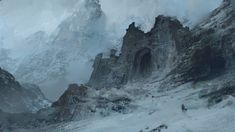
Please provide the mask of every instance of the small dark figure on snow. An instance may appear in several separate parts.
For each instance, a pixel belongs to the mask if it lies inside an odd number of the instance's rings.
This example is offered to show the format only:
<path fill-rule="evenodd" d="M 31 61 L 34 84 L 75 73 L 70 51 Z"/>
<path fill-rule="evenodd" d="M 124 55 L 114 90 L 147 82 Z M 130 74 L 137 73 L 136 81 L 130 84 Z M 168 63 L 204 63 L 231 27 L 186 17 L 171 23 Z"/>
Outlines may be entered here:
<path fill-rule="evenodd" d="M 182 112 L 185 112 L 183 113 L 187 112 L 188 109 L 186 108 L 184 104 L 182 104 L 181 108 Z"/>

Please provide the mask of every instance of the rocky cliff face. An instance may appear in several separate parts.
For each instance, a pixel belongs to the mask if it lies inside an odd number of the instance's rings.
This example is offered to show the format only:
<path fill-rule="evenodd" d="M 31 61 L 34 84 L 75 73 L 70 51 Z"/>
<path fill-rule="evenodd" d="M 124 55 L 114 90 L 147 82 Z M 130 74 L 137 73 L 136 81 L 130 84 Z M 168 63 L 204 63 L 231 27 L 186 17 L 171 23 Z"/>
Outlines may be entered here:
<path fill-rule="evenodd" d="M 0 101 L 1 99 L 0 105 L 0 109 L 6 112 L 13 113 L 30 112 L 34 112 L 38 111 L 38 110 L 49 106 L 50 103 L 49 102 L 44 96 L 38 87 L 34 85 L 28 84 L 20 85 L 11 74 L 4 70 L 0 69 Z"/>

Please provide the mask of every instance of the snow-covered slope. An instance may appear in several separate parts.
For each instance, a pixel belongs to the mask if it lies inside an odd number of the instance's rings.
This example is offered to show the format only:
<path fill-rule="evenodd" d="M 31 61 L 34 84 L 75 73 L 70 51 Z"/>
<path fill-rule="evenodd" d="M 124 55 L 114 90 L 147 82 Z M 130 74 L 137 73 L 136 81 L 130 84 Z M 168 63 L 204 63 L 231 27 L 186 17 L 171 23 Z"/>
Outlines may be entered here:
<path fill-rule="evenodd" d="M 42 131 L 53 132 L 100 132 L 141 132 L 141 130 L 144 132 L 159 132 L 157 131 L 150 131 L 161 125 L 166 125 L 167 129 L 162 128 L 162 132 L 234 132 L 235 115 L 233 111 L 235 110 L 235 97 L 230 95 L 226 96 L 224 100 L 218 104 L 212 106 L 208 106 L 208 98 L 201 98 L 200 94 L 201 95 L 206 94 L 204 90 L 215 90 L 215 86 L 222 85 L 234 79 L 234 77 L 231 77 L 231 72 L 226 75 L 212 80 L 199 83 L 195 84 L 189 83 L 176 88 L 178 89 L 160 93 L 158 91 L 159 83 L 140 82 L 140 83 L 126 85 L 124 89 L 117 90 L 116 92 L 124 92 L 129 93 L 129 97 L 135 100 L 134 103 L 137 109 L 132 112 L 125 114 L 112 113 L 109 117 L 102 117 L 98 116 L 86 119 L 81 121 L 59 124 L 45 127 L 40 129 L 24 130 L 17 130 L 17 132 L 26 132 L 31 131 L 38 132 Z M 185 104 L 188 110 L 187 112 L 182 112 L 181 107 L 182 104 Z"/>
<path fill-rule="evenodd" d="M 231 0 L 223 0 L 223 2 L 221 6 L 212 12 L 210 16 L 203 22 L 200 25 L 199 23 L 199 27 L 207 29 L 208 28 L 218 29 L 222 29 L 226 30 L 230 27 L 234 26 L 234 22 L 235 6 L 235 1 Z"/>

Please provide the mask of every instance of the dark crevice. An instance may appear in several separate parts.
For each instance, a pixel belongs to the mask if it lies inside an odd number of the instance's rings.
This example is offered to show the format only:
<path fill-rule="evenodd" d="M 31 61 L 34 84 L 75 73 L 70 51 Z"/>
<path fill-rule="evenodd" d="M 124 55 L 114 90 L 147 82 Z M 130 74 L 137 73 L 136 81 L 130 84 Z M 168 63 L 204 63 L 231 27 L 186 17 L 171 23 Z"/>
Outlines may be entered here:
<path fill-rule="evenodd" d="M 139 72 L 143 75 L 149 72 L 150 71 L 151 59 L 151 54 L 149 53 L 147 53 L 144 55 L 143 56 L 141 59 Z"/>
<path fill-rule="evenodd" d="M 134 68 L 134 73 L 135 75 L 139 75 L 144 76 L 149 75 L 150 71 L 151 73 L 152 67 L 152 59 L 151 50 L 147 48 L 143 48 L 145 49 L 142 49 L 136 53 L 134 63 L 133 70 Z"/>

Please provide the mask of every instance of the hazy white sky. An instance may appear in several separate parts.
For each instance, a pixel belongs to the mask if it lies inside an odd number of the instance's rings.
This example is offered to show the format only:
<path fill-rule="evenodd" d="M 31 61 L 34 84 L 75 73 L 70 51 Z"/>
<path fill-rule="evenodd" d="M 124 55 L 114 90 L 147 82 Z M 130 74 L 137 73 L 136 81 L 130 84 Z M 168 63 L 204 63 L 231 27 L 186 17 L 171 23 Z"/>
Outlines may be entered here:
<path fill-rule="evenodd" d="M 190 19 L 191 23 L 194 24 L 199 21 L 202 17 L 206 15 L 211 11 L 217 7 L 218 7 L 222 0 L 100 0 L 101 2 L 102 8 L 108 17 L 109 18 L 109 22 L 115 26 L 121 27 L 119 26 L 128 26 L 126 24 L 132 22 L 133 21 L 137 21 L 137 23 L 141 23 L 143 27 L 149 29 L 152 25 L 149 23 L 153 23 L 154 18 L 158 15 L 161 14 L 167 15 L 174 16 L 178 17 L 180 19 L 185 18 Z M 126 23 L 125 25 L 120 23 L 122 23 Z"/>
<path fill-rule="evenodd" d="M 64 0 L 3 0 L 0 4 L 0 18 L 1 22 L 5 24 L 5 26 L 7 26 L 13 28 L 17 34 L 18 35 L 23 35 L 21 36 L 27 35 L 38 30 L 43 30 L 49 32 L 55 28 L 65 17 L 67 14 L 72 8 L 71 8 L 75 2 L 76 0 Z"/>
<path fill-rule="evenodd" d="M 101 5 L 103 10 L 107 16 L 110 24 L 117 27 L 127 27 L 130 22 L 135 21 L 142 23 L 147 22 L 143 26 L 148 29 L 148 24 L 151 23 L 158 14 L 164 14 L 173 16 L 184 17 L 188 18 L 194 23 L 200 18 L 219 5 L 222 0 L 100 0 Z M 64 19 L 75 8 L 80 8 L 75 3 L 80 0 L 3 0 L 0 4 L 0 25 L 8 26 L 9 30 L 13 30 L 17 35 L 26 36 L 33 32 L 39 30 L 43 30 L 49 33 Z"/>

